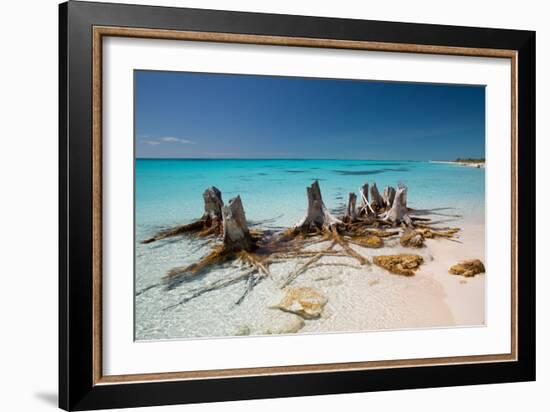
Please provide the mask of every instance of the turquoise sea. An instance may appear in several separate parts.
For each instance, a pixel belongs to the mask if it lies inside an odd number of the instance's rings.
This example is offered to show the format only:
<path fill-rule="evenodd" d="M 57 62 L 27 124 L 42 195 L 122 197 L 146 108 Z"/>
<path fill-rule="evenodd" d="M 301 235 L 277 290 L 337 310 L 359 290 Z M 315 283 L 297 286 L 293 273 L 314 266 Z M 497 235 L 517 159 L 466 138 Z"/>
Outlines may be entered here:
<path fill-rule="evenodd" d="M 255 222 L 266 221 L 264 226 L 275 227 L 292 225 L 304 214 L 307 204 L 305 189 L 314 180 L 319 180 L 325 204 L 334 211 L 341 209 L 347 200 L 348 193 L 356 190 L 365 182 L 376 182 L 381 193 L 386 185 L 406 184 L 409 189 L 408 203 L 411 207 L 425 209 L 455 207 L 454 214 L 468 215 L 473 218 L 483 217 L 485 170 L 450 164 L 408 161 L 318 160 L 235 160 L 137 159 L 135 172 L 136 194 L 136 214 L 135 219 L 137 240 L 167 226 L 186 222 L 201 216 L 203 209 L 202 193 L 208 186 L 216 186 L 221 190 L 225 202 L 236 195 L 241 196 L 248 220 Z"/>
<path fill-rule="evenodd" d="M 211 185 L 220 189 L 225 202 L 237 195 L 241 196 L 249 224 L 261 228 L 277 229 L 291 226 L 303 216 L 307 208 L 306 187 L 318 179 L 326 206 L 338 215 L 342 212 L 350 192 L 357 192 L 361 184 L 376 182 L 381 193 L 386 185 L 404 184 L 408 186 L 408 206 L 425 211 L 426 215 L 452 225 L 461 220 L 483 225 L 485 197 L 485 169 L 449 164 L 414 161 L 326 160 L 166 159 L 137 159 L 135 165 L 135 217 L 136 259 L 135 264 L 136 292 L 157 283 L 170 268 L 191 263 L 205 253 L 202 243 L 177 238 L 150 245 L 140 245 L 141 241 L 160 230 L 189 222 L 200 217 L 203 212 L 202 192 Z M 161 307 L 177 298 L 181 291 L 162 292 L 153 291 L 136 297 L 136 338 L 141 339 L 200 336 L 224 333 L 208 331 L 208 322 L 195 321 L 194 325 L 206 325 L 204 330 L 196 329 L 189 333 L 185 332 L 186 322 L 190 315 L 162 315 Z"/>

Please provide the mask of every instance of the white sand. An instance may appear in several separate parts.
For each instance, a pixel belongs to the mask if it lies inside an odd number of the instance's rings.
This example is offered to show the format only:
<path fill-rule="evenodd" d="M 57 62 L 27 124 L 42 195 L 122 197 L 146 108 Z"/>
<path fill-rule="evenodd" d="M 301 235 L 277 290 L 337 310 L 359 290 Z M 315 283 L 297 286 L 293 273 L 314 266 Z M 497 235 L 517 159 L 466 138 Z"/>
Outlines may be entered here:
<path fill-rule="evenodd" d="M 478 168 L 485 168 L 485 162 L 467 162 L 447 161 L 431 161 L 428 163 L 448 164 L 458 165 L 463 166 Z"/>
<path fill-rule="evenodd" d="M 318 266 L 310 268 L 293 282 L 291 286 L 309 286 L 321 291 L 329 298 L 321 318 L 305 320 L 271 307 L 279 302 L 283 294 L 280 286 L 294 268 L 304 262 L 295 260 L 270 264 L 271 277 L 261 282 L 239 306 L 234 304 L 245 288 L 243 282 L 209 293 L 168 311 L 162 309 L 178 302 L 187 291 L 233 275 L 237 268 L 221 268 L 213 271 L 203 278 L 170 291 L 156 288 L 138 297 L 136 311 L 137 318 L 136 339 L 162 339 L 228 336 L 242 334 L 261 335 L 271 333 L 291 333 L 299 329 L 298 333 L 336 332 L 483 325 L 485 321 L 485 274 L 477 275 L 472 279 L 447 273 L 450 266 L 464 259 L 478 258 L 484 262 L 484 226 L 481 218 L 479 223 L 456 221 L 443 223 L 461 228 L 456 242 L 445 239 L 427 239 L 425 249 L 402 248 L 397 237 L 385 240 L 385 246 L 380 249 L 368 249 L 352 246 L 357 251 L 371 260 L 372 256 L 402 253 L 415 253 L 421 255 L 425 262 L 413 277 L 406 277 L 393 274 L 372 264 L 356 269 L 345 266 Z M 339 262 L 356 265 L 357 261 L 348 257 L 323 257 L 318 263 Z M 326 244 L 316 244 L 313 249 L 322 249 Z"/>
<path fill-rule="evenodd" d="M 387 242 L 383 249 L 355 249 L 366 256 L 403 253 L 415 253 L 423 256 L 425 262 L 412 278 L 395 275 L 375 266 L 360 272 L 347 268 L 332 270 L 328 280 L 318 281 L 323 277 L 306 273 L 297 283 L 306 286 L 320 287 L 329 297 L 329 302 L 321 319 L 306 322 L 306 327 L 300 332 L 369 330 L 484 325 L 485 319 L 485 275 L 478 275 L 473 278 L 466 278 L 449 274 L 448 270 L 450 266 L 464 259 L 478 258 L 484 261 L 484 240 L 483 225 L 463 225 L 458 240 L 463 243 L 454 242 L 446 239 L 427 239 L 427 247 L 420 249 L 402 248 L 396 239 Z"/>
<path fill-rule="evenodd" d="M 442 285 L 445 292 L 445 301 L 453 315 L 456 325 L 481 325 L 485 323 L 485 274 L 481 274 L 471 278 L 465 278 L 461 276 L 452 275 L 448 274 L 448 268 L 459 261 L 467 259 L 479 259 L 485 263 L 484 224 L 462 224 L 459 240 L 463 243 L 458 244 L 443 240 L 429 242 L 428 246 L 435 259 L 422 268 L 422 273 L 431 276 Z"/>

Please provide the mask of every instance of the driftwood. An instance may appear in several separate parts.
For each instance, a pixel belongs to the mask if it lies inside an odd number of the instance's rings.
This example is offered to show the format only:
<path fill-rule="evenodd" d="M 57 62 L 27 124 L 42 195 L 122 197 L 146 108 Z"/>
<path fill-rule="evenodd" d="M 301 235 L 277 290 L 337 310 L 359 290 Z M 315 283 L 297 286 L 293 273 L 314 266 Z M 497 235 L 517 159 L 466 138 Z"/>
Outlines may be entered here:
<path fill-rule="evenodd" d="M 196 221 L 189 224 L 183 225 L 157 233 L 152 237 L 141 242 L 145 244 L 151 243 L 163 239 L 187 233 L 198 232 L 200 236 L 207 236 L 213 234 L 220 234 L 222 227 L 222 212 L 223 202 L 221 192 L 215 187 L 210 187 L 203 192 L 204 206 L 204 213 L 202 217 Z"/>

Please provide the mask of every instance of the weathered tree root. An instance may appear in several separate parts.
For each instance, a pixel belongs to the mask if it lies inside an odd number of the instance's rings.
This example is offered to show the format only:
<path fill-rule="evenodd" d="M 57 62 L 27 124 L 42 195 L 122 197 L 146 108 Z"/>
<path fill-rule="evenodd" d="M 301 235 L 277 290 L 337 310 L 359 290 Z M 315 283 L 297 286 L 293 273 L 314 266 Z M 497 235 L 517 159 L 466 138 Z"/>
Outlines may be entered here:
<path fill-rule="evenodd" d="M 168 310 L 173 309 L 178 306 L 182 305 L 206 293 L 228 287 L 235 284 L 245 280 L 249 278 L 257 269 L 250 269 L 246 271 L 238 274 L 237 276 L 226 278 L 221 279 L 207 286 L 202 288 L 198 288 L 190 291 L 190 294 L 178 302 L 172 305 L 168 306 L 163 309 L 164 311 Z"/>
<path fill-rule="evenodd" d="M 229 201 L 228 205 L 222 207 L 223 225 L 223 244 L 215 248 L 205 257 L 198 262 L 185 267 L 175 268 L 170 270 L 163 279 L 166 283 L 173 284 L 175 280 L 179 283 L 193 277 L 211 267 L 238 258 L 243 258 L 243 253 L 253 251 L 257 246 L 256 240 L 249 232 L 246 222 L 244 211 L 240 197 L 238 196 Z"/>
<path fill-rule="evenodd" d="M 416 229 L 416 233 L 417 232 L 421 234 L 426 238 L 430 238 L 428 239 L 440 237 L 447 238 L 452 238 L 461 229 L 457 228 L 441 228 L 425 227 L 421 227 Z"/>
<path fill-rule="evenodd" d="M 350 246 L 349 245 L 348 241 L 347 241 L 340 236 L 336 229 L 333 229 L 333 239 L 337 242 L 339 246 L 343 248 L 349 256 L 354 258 L 362 265 L 368 264 L 369 263 L 368 259 L 363 256 L 357 252 Z"/>
<path fill-rule="evenodd" d="M 337 242 L 334 239 L 329 246 L 311 257 L 311 258 L 301 265 L 296 268 L 293 272 L 292 271 L 280 287 L 283 289 L 291 283 L 301 274 L 307 270 L 309 266 L 310 266 L 316 262 L 324 256 L 324 253 L 330 252 L 333 249 Z"/>
<path fill-rule="evenodd" d="M 412 230 L 406 230 L 403 234 L 400 239 L 400 243 L 402 246 L 409 247 L 420 248 L 424 246 L 425 237 L 419 232 Z"/>
<path fill-rule="evenodd" d="M 203 272 L 207 269 L 227 262 L 236 258 L 235 252 L 227 249 L 222 246 L 218 246 L 199 261 L 190 265 L 183 267 L 177 267 L 170 270 L 163 276 L 162 281 L 170 288 L 192 279 Z"/>
<path fill-rule="evenodd" d="M 208 200 L 205 193 L 205 214 L 199 221 L 161 233 L 154 240 L 193 230 L 200 235 L 222 234 L 223 243 L 217 246 L 201 260 L 188 266 L 170 270 L 162 280 L 170 287 L 193 279 L 211 267 L 237 260 L 245 265 L 245 271 L 237 275 L 222 279 L 208 286 L 190 291 L 189 295 L 173 307 L 186 302 L 205 293 L 245 281 L 245 289 L 235 303 L 240 304 L 262 280 L 270 276 L 269 265 L 274 262 L 305 258 L 306 262 L 300 262 L 281 284 L 284 289 L 309 269 L 324 266 L 347 266 L 359 269 L 371 262 L 350 245 L 355 245 L 364 248 L 377 248 L 383 246 L 385 238 L 401 235 L 401 243 L 412 246 L 418 246 L 426 239 L 441 237 L 452 240 L 459 228 L 436 228 L 431 225 L 431 220 L 414 216 L 414 210 L 407 207 L 407 187 L 400 184 L 397 190 L 390 186 L 385 187 L 383 197 L 374 183 L 370 188 L 371 203 L 369 199 L 369 184 L 360 187 L 361 207 L 356 207 L 357 196 L 351 192 L 343 218 L 339 219 L 331 214 L 323 201 L 318 181 L 307 188 L 308 207 L 306 215 L 293 227 L 281 233 L 275 234 L 265 231 L 249 231 L 240 197 L 232 198 L 227 205 L 222 207 L 220 192 L 214 188 L 208 189 L 219 194 Z M 374 262 L 392 272 L 410 277 L 422 262 L 416 255 L 375 256 Z M 328 256 L 355 258 L 359 265 L 342 262 L 321 262 L 322 258 Z M 330 241 L 329 245 L 318 251 L 305 249 L 310 246 Z M 206 213 L 213 208 L 207 205 L 220 205 L 219 213 Z M 202 223 L 206 219 L 217 220 L 217 226 Z M 338 245 L 340 250 L 333 250 Z"/>
<path fill-rule="evenodd" d="M 216 187 L 209 187 L 203 194 L 205 212 L 201 218 L 194 222 L 163 231 L 156 234 L 152 237 L 144 240 L 140 243 L 147 244 L 163 239 L 188 233 L 198 232 L 198 236 L 220 235 L 222 231 L 222 211 L 223 203 L 221 193 Z"/>
<path fill-rule="evenodd" d="M 390 237 L 399 235 L 399 231 L 388 231 L 371 229 L 367 229 L 364 234 L 375 236 L 382 238 Z"/>
<path fill-rule="evenodd" d="M 365 238 L 350 238 L 348 241 L 351 243 L 364 248 L 379 248 L 383 247 L 383 239 L 377 236 L 368 236 Z"/>
<path fill-rule="evenodd" d="M 347 263 L 341 262 L 342 263 L 336 262 L 332 262 L 328 263 L 317 263 L 310 266 L 309 265 L 309 269 L 312 269 L 322 267 L 346 267 L 358 270 L 362 270 L 365 268 L 364 267 Z"/>
<path fill-rule="evenodd" d="M 294 227 L 292 231 L 295 234 L 313 233 L 318 234 L 330 231 L 334 225 L 342 224 L 342 221 L 333 216 L 326 207 L 323 201 L 318 181 L 316 180 L 311 186 L 307 188 L 308 207 L 306 215 Z"/>
<path fill-rule="evenodd" d="M 343 220 L 343 222 L 348 223 L 354 222 L 357 218 L 356 208 L 356 204 L 357 196 L 352 192 L 350 193 L 349 194 L 349 198 L 345 213 Z"/>
<path fill-rule="evenodd" d="M 157 233 L 153 237 L 146 239 L 141 242 L 143 244 L 148 244 L 156 241 L 186 233 L 199 231 L 208 225 L 207 220 L 202 218 L 198 220 L 189 224 L 184 225 Z"/>

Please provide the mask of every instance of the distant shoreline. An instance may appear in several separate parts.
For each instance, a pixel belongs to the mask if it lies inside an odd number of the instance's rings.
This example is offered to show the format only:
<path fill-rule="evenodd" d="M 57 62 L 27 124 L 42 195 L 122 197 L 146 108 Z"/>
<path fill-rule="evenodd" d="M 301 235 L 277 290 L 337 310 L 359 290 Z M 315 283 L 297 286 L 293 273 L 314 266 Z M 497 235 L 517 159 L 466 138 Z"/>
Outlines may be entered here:
<path fill-rule="evenodd" d="M 446 164 L 452 164 L 470 167 L 479 168 L 485 168 L 485 161 L 467 161 L 469 162 L 463 161 L 429 161 L 429 163 Z"/>

